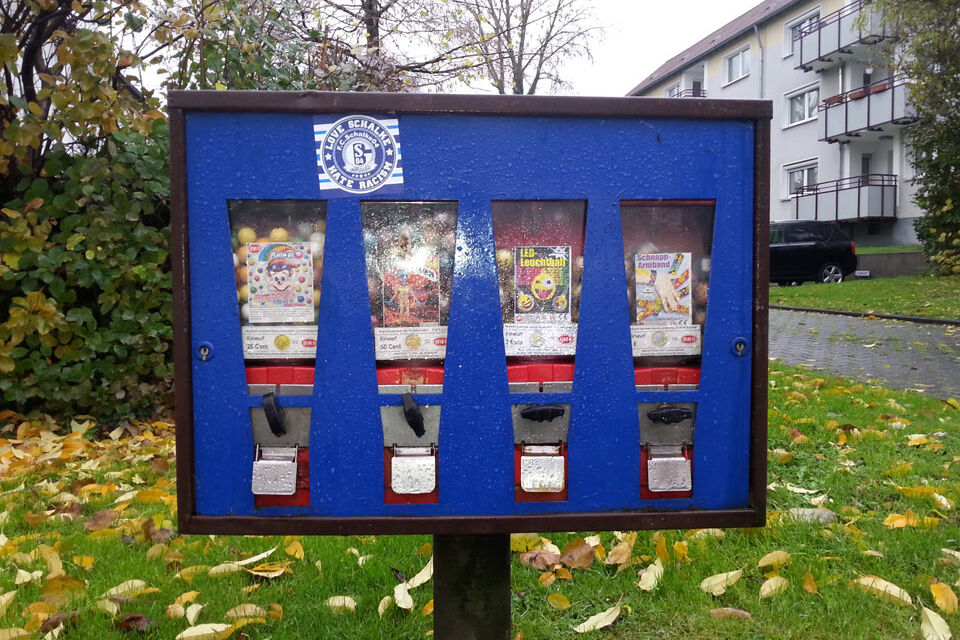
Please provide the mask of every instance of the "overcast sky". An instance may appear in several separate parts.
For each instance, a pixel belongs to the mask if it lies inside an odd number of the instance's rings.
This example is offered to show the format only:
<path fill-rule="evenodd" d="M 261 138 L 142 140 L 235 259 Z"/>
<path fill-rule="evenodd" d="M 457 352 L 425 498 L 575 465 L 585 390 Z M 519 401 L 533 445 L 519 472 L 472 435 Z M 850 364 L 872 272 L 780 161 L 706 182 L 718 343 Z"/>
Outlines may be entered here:
<path fill-rule="evenodd" d="M 593 0 L 599 22 L 607 29 L 604 38 L 593 45 L 593 62 L 579 60 L 566 64 L 565 79 L 574 86 L 566 93 L 577 95 L 623 96 L 664 62 L 761 2 L 761 0 Z"/>

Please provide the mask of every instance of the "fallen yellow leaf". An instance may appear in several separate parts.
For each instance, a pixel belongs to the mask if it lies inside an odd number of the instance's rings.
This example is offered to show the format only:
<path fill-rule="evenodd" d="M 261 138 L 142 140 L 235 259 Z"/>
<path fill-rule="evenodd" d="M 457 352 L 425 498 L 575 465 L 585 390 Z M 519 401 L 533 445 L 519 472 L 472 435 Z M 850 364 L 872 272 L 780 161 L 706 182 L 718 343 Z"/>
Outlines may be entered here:
<path fill-rule="evenodd" d="M 922 607 L 921 618 L 921 629 L 924 640 L 951 640 L 952 636 L 949 626 L 939 614 L 925 607 Z"/>
<path fill-rule="evenodd" d="M 354 599 L 348 596 L 333 596 L 326 601 L 326 605 L 335 613 L 354 612 L 356 608 L 356 603 Z"/>
<path fill-rule="evenodd" d="M 422 613 L 423 616 L 428 616 L 433 614 L 434 608 L 434 600 L 432 599 L 426 603 L 423 608 Z"/>
<path fill-rule="evenodd" d="M 757 567 L 762 568 L 768 566 L 773 566 L 775 567 L 789 564 L 791 557 L 789 553 L 781 550 L 777 550 L 769 553 L 762 557 L 758 563 Z"/>
<path fill-rule="evenodd" d="M 766 580 L 761 586 L 759 594 L 760 599 L 765 599 L 784 592 L 789 587 L 789 582 L 781 576 L 775 576 Z"/>
<path fill-rule="evenodd" d="M 300 542 L 296 540 L 292 542 L 285 548 L 285 552 L 290 556 L 300 560 L 304 560 L 304 550 Z"/>
<path fill-rule="evenodd" d="M 936 605 L 943 611 L 948 614 L 955 613 L 958 609 L 958 599 L 956 595 L 947 584 L 941 582 L 937 582 L 930 585 L 930 589 L 934 597 Z"/>
<path fill-rule="evenodd" d="M 879 577 L 871 575 L 865 575 L 851 582 L 877 595 L 908 605 L 912 606 L 913 602 L 908 593 L 898 586 Z"/>
<path fill-rule="evenodd" d="M 574 627 L 573 630 L 578 633 L 585 633 L 610 626 L 617 618 L 620 614 L 622 607 L 618 604 L 606 610 L 591 617 L 583 623 Z"/>
<path fill-rule="evenodd" d="M 815 594 L 819 594 L 818 588 L 814 578 L 809 568 L 807 572 L 804 576 L 802 580 L 802 585 L 803 589 L 810 593 Z"/>
<path fill-rule="evenodd" d="M 660 558 L 657 558 L 654 563 L 648 565 L 641 576 L 640 580 L 636 585 L 639 589 L 650 592 L 657 586 L 664 573 L 664 568 Z"/>
<path fill-rule="evenodd" d="M 725 593 L 727 587 L 736 583 L 742 575 L 742 569 L 713 575 L 701 581 L 700 586 L 702 590 L 715 596 L 719 596 Z"/>
<path fill-rule="evenodd" d="M 547 598 L 548 604 L 552 607 L 559 610 L 565 610 L 571 608 L 572 605 L 567 597 L 560 593 L 552 593 Z"/>

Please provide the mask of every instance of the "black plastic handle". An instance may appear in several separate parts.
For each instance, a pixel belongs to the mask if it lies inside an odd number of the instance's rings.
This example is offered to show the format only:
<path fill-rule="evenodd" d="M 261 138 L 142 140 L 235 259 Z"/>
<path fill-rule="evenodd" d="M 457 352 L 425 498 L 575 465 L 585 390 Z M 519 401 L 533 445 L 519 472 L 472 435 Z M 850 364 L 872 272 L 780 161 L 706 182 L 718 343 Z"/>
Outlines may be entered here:
<path fill-rule="evenodd" d="M 647 411 L 647 417 L 651 422 L 663 424 L 673 424 L 693 418 L 693 413 L 690 409 L 679 407 L 673 407 L 665 406 L 655 410 Z"/>
<path fill-rule="evenodd" d="M 425 434 L 424 420 L 423 415 L 421 410 L 410 393 L 404 393 L 402 396 L 403 411 L 405 419 L 418 438 Z"/>
<path fill-rule="evenodd" d="M 283 410 L 278 404 L 275 392 L 270 392 L 263 395 L 262 404 L 264 410 L 265 416 L 271 431 L 277 437 L 281 437 L 288 432 L 284 424 Z"/>
<path fill-rule="evenodd" d="M 565 412 L 565 408 L 561 406 L 555 406 L 549 405 L 547 406 L 531 406 L 520 411 L 520 416 L 525 419 L 537 422 L 551 421 L 556 418 L 563 416 Z"/>

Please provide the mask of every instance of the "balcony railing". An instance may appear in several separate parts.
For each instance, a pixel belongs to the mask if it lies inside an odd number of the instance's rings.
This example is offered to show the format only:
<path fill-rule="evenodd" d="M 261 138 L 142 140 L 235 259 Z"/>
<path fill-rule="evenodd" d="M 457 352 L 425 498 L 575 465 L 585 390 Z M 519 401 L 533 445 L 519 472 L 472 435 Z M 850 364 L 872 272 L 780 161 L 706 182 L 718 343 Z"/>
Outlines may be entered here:
<path fill-rule="evenodd" d="M 866 174 L 801 187 L 795 194 L 795 217 L 799 220 L 814 220 L 837 221 L 891 219 L 896 218 L 896 195 L 898 176 L 890 174 Z"/>
<path fill-rule="evenodd" d="M 822 17 L 816 22 L 800 30 L 795 36 L 794 51 L 798 52 L 796 68 L 806 71 L 823 69 L 839 62 L 840 56 L 853 54 L 860 47 L 877 43 L 892 36 L 887 27 L 885 20 L 875 12 L 869 11 L 869 0 L 858 0 L 837 11 Z M 859 18 L 866 8 L 866 15 L 861 22 Z"/>
<path fill-rule="evenodd" d="M 903 126 L 915 122 L 917 118 L 916 112 L 909 99 L 909 84 L 905 78 L 888 78 L 847 92 L 826 98 L 818 107 L 818 118 L 822 124 L 823 136 L 820 140 L 833 143 L 845 138 L 860 137 L 868 132 L 882 132 L 884 127 Z"/>
<path fill-rule="evenodd" d="M 683 98 L 687 98 L 691 97 L 698 98 L 706 98 L 707 94 L 706 90 L 702 89 L 685 89 L 677 93 L 672 97 Z"/>

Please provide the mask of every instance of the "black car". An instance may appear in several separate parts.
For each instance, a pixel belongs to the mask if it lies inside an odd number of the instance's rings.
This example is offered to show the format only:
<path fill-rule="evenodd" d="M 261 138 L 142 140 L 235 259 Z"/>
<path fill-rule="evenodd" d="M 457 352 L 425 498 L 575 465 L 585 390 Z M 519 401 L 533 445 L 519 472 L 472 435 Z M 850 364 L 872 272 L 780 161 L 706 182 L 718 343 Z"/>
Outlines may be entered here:
<path fill-rule="evenodd" d="M 835 223 L 815 221 L 798 221 L 794 222 L 772 222 L 770 226 L 770 280 L 782 286 L 809 281 L 832 283 L 841 282 L 857 269 L 857 261 L 854 243 L 843 229 Z"/>

